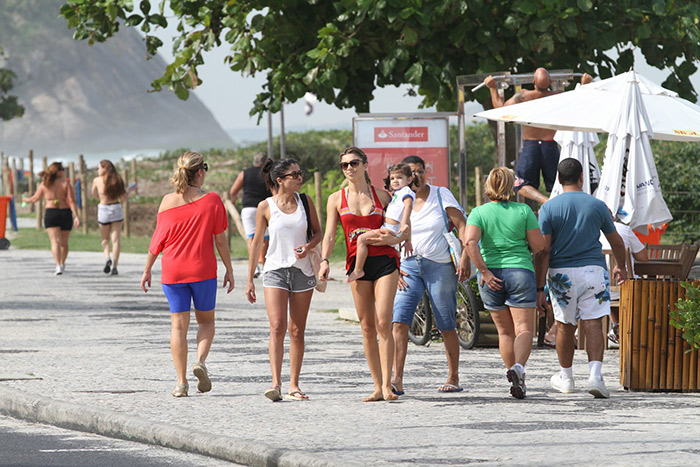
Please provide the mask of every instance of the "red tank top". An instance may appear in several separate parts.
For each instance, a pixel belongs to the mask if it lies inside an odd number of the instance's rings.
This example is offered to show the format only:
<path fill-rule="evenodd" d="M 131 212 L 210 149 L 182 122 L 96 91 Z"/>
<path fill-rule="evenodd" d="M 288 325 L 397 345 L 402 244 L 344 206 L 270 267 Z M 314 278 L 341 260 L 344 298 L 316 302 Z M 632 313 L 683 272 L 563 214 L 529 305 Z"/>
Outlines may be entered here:
<path fill-rule="evenodd" d="M 382 204 L 377 195 L 374 187 L 371 187 L 374 200 L 374 209 L 366 216 L 360 216 L 351 212 L 348 206 L 345 189 L 341 189 L 342 197 L 340 215 L 341 224 L 343 228 L 345 236 L 347 254 L 346 259 L 346 270 L 349 270 L 356 255 L 357 243 L 357 238 L 362 234 L 368 231 L 381 228 L 383 224 L 384 216 L 384 212 Z M 396 259 L 398 268 L 400 259 L 397 249 L 390 245 L 378 246 L 369 245 L 368 250 L 368 256 L 377 256 L 386 255 Z"/>

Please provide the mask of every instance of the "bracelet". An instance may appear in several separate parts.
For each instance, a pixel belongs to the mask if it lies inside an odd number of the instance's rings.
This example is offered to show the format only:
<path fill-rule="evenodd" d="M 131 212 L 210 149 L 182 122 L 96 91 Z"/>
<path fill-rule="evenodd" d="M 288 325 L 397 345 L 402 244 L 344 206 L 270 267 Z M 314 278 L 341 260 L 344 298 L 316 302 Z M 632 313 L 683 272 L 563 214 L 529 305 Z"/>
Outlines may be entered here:
<path fill-rule="evenodd" d="M 328 258 L 324 258 L 320 260 L 320 263 L 324 262 L 324 261 L 328 263 L 328 265 L 329 263 L 330 265 L 329 260 Z"/>
<path fill-rule="evenodd" d="M 538 292 L 544 292 L 545 288 L 544 290 L 544 287 L 537 287 L 536 290 Z"/>

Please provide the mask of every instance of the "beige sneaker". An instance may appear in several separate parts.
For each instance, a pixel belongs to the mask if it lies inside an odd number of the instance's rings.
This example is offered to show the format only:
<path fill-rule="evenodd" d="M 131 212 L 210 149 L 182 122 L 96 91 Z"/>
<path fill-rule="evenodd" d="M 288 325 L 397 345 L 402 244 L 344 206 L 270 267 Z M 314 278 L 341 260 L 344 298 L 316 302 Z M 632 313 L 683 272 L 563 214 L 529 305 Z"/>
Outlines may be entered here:
<path fill-rule="evenodd" d="M 193 374 L 199 379 L 197 386 L 198 391 L 203 393 L 211 390 L 212 386 L 206 367 L 202 362 L 198 362 L 194 364 L 193 370 Z"/>
<path fill-rule="evenodd" d="M 184 384 L 178 384 L 173 391 L 172 394 L 175 397 L 187 397 L 188 395 L 188 391 L 189 387 L 186 383 Z"/>

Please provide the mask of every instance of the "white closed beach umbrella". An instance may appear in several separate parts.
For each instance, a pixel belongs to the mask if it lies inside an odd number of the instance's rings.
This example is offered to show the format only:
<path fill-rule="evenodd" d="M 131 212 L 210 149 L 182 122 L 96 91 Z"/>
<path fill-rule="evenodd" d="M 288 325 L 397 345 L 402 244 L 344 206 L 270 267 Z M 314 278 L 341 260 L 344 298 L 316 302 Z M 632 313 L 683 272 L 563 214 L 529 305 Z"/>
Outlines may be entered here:
<path fill-rule="evenodd" d="M 560 130 L 555 134 L 554 138 L 561 148 L 559 161 L 569 158 L 574 158 L 580 161 L 584 169 L 583 174 L 584 178 L 583 191 L 591 195 L 600 182 L 600 173 L 594 151 L 593 147 L 599 143 L 599 139 L 596 133 L 590 132 L 570 131 Z M 550 198 L 554 197 L 563 192 L 562 187 L 557 177 L 550 194 Z"/>
<path fill-rule="evenodd" d="M 672 217 L 662 196 L 658 175 L 649 141 L 654 133 L 640 90 L 639 81 L 635 72 L 631 72 L 627 74 L 627 82 L 621 97 L 619 111 L 611 115 L 605 129 L 609 134 L 600 185 L 595 197 L 604 201 L 621 222 L 635 228 L 649 224 L 656 227 L 670 221 Z"/>

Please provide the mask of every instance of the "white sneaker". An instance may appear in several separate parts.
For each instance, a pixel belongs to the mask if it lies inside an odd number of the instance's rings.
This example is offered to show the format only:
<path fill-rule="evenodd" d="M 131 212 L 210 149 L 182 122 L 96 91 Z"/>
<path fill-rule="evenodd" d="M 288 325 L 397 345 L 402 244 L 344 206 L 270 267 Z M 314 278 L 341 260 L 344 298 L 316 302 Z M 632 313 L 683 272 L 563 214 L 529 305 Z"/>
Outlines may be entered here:
<path fill-rule="evenodd" d="M 60 265 L 57 265 L 55 269 L 54 275 L 62 275 L 63 271 Z"/>
<path fill-rule="evenodd" d="M 60 268 L 62 273 L 65 272 L 65 264 L 61 264 L 63 265 L 60 265 Z"/>
<path fill-rule="evenodd" d="M 574 392 L 574 380 L 569 378 L 563 378 L 561 373 L 556 373 L 550 378 L 551 387 L 561 392 L 566 394 Z"/>
<path fill-rule="evenodd" d="M 588 392 L 596 398 L 610 398 L 610 393 L 602 379 L 599 380 L 594 377 L 590 377 L 588 384 Z"/>

